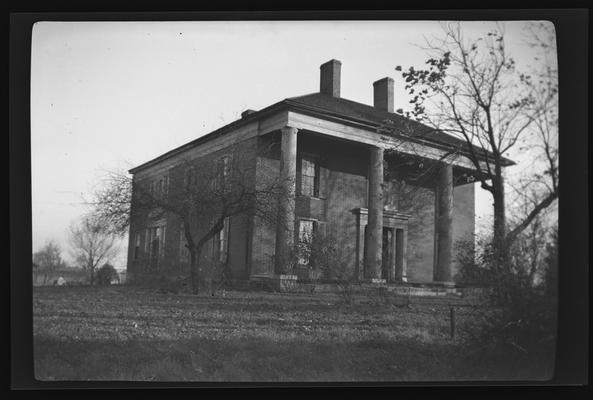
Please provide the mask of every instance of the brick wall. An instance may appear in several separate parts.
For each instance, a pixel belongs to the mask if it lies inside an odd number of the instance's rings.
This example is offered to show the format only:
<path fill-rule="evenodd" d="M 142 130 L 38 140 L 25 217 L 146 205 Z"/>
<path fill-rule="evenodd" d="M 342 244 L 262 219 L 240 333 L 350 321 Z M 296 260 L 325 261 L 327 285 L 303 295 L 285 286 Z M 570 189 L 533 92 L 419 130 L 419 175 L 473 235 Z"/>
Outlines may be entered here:
<path fill-rule="evenodd" d="M 140 282 L 164 278 L 187 277 L 189 273 L 189 262 L 181 258 L 182 240 L 181 220 L 177 215 L 170 213 L 155 218 L 154 212 L 136 207 L 132 204 L 128 253 L 128 264 L 127 269 L 130 281 Z M 249 219 L 243 214 L 229 218 L 228 253 L 229 270 L 234 278 L 246 278 L 247 251 L 246 241 Z M 135 176 L 135 186 L 167 175 L 169 180 L 169 187 L 168 194 L 170 198 L 182 195 L 186 168 L 192 163 L 192 158 L 184 158 L 177 164 L 164 169 L 159 164 L 142 172 L 140 180 Z M 146 229 L 153 224 L 159 219 L 165 228 L 164 248 L 159 249 L 163 254 L 159 261 L 158 269 L 151 269 L 146 251 Z M 241 143 L 242 152 L 247 155 L 254 154 L 257 148 L 257 138 L 251 138 Z M 228 149 L 222 149 L 201 158 L 205 162 L 212 162 L 228 153 Z M 202 263 L 212 256 L 212 239 L 204 247 L 201 259 Z M 204 220 L 196 220 L 192 224 L 199 234 L 205 231 L 207 224 Z M 140 254 L 138 258 L 134 259 L 136 233 L 140 233 Z M 254 182 L 254 177 L 247 177 L 249 181 Z"/>
<path fill-rule="evenodd" d="M 367 206 L 367 174 L 369 159 L 367 153 L 355 148 L 343 147 L 338 147 L 337 151 L 328 158 L 328 170 L 326 186 L 327 198 L 326 202 L 327 214 L 327 231 L 335 238 L 340 250 L 342 261 L 346 264 L 349 271 L 354 272 L 356 265 L 357 227 L 357 220 L 352 211 L 353 209 Z"/>
<path fill-rule="evenodd" d="M 433 282 L 434 256 L 435 214 L 435 198 L 434 189 L 422 187 L 418 187 L 406 195 L 411 197 L 405 201 L 407 205 L 402 211 L 411 215 L 408 221 L 407 260 L 407 273 L 408 281 L 413 282 Z"/>

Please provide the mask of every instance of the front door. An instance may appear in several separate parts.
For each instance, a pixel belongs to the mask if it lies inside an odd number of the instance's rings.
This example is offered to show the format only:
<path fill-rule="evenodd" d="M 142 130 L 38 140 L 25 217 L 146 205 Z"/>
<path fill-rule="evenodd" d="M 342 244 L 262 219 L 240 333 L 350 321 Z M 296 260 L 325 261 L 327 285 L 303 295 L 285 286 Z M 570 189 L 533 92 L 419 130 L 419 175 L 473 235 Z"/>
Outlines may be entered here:
<path fill-rule="evenodd" d="M 396 229 L 395 236 L 395 275 L 394 279 L 398 281 L 403 281 L 405 275 L 403 270 L 404 260 L 404 229 Z"/>
<path fill-rule="evenodd" d="M 392 280 L 393 250 L 393 228 L 383 227 L 382 244 L 382 259 L 381 278 L 387 281 Z"/>

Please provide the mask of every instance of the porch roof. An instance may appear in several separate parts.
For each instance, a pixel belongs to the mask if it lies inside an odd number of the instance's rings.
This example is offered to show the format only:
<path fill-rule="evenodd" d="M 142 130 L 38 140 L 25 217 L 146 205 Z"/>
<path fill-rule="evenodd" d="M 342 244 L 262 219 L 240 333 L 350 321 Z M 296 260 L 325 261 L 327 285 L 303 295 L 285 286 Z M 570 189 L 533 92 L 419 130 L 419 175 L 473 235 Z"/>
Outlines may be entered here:
<path fill-rule="evenodd" d="M 284 101 L 290 106 L 309 108 L 328 116 L 334 116 L 368 124 L 376 127 L 389 126 L 392 132 L 411 139 L 426 141 L 447 148 L 456 148 L 469 153 L 469 147 L 466 141 L 398 114 L 393 113 L 347 99 L 334 97 L 323 93 L 313 93 L 306 95 L 289 98 Z M 472 145 L 474 151 L 480 158 L 493 157 L 492 153 L 478 146 Z M 503 166 L 515 165 L 514 161 L 503 157 Z M 388 133 L 384 131 L 382 135 Z"/>

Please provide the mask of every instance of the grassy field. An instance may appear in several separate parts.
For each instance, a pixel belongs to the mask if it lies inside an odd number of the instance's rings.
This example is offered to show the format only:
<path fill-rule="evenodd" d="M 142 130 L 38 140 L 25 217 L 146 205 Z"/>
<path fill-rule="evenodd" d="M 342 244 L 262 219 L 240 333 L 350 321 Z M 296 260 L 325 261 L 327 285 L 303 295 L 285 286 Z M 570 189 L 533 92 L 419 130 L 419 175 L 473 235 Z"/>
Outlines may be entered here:
<path fill-rule="evenodd" d="M 509 349 L 495 349 L 478 345 L 467 339 L 479 323 L 478 313 L 471 307 L 456 307 L 456 338 L 450 338 L 449 306 L 445 303 L 398 306 L 398 302 L 373 296 L 359 296 L 353 305 L 346 305 L 337 294 L 289 294 L 229 291 L 218 297 L 163 294 L 151 289 L 120 286 L 100 288 L 80 287 L 49 287 L 34 289 L 34 348 L 36 378 L 42 380 L 208 381 L 257 381 L 261 382 L 364 381 L 538 380 L 551 378 L 549 354 L 522 355 Z"/>

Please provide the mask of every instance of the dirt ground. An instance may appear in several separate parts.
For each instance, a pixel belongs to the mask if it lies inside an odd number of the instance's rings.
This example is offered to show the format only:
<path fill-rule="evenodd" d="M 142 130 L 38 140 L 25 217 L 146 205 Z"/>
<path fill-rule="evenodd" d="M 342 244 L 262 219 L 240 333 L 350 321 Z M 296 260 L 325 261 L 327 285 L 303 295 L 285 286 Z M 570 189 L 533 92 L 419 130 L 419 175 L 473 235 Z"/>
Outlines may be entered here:
<path fill-rule="evenodd" d="M 120 286 L 100 288 L 80 287 L 34 288 L 34 344 L 36 377 L 41 380 L 215 381 L 297 382 L 418 381 L 549 379 L 550 370 L 531 359 L 512 357 L 471 344 L 470 337 L 479 322 L 480 309 L 455 305 L 455 335 L 451 337 L 451 306 L 447 302 L 411 304 L 371 294 L 358 296 L 351 306 L 335 293 L 302 294 L 226 291 L 215 297 L 160 293 L 153 289 Z"/>

